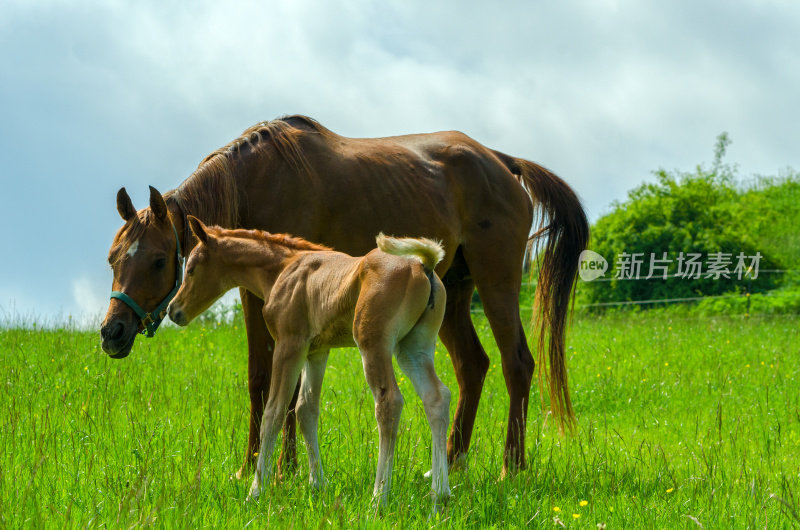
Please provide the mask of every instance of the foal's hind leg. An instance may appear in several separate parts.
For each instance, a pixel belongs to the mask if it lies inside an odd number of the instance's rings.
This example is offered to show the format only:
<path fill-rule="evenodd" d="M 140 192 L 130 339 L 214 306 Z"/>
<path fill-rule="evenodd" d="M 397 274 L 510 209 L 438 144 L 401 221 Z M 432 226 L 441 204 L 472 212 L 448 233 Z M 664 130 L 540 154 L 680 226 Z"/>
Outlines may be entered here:
<path fill-rule="evenodd" d="M 434 494 L 434 510 L 438 508 L 441 501 L 450 497 L 446 448 L 446 440 L 449 415 L 450 391 L 439 379 L 434 368 L 434 356 L 436 333 L 441 317 L 441 313 L 425 322 L 424 317 L 400 343 L 397 354 L 398 364 L 411 381 L 416 392 L 422 400 L 431 431 L 432 443 L 432 490 Z"/>
<path fill-rule="evenodd" d="M 240 289 L 244 321 L 247 333 L 248 347 L 248 383 L 250 399 L 250 412 L 248 441 L 242 466 L 234 475 L 238 480 L 249 474 L 255 464 L 255 454 L 259 452 L 261 421 L 266 400 L 269 393 L 273 353 L 275 344 L 266 327 L 262 313 L 263 301 L 245 289 Z M 297 399 L 297 388 L 290 404 L 283 428 L 283 445 L 278 465 L 281 474 L 286 474 L 296 467 L 296 438 L 295 403 Z"/>
<path fill-rule="evenodd" d="M 452 470 L 465 464 L 479 402 L 485 377 L 489 366 L 489 359 L 482 346 L 474 328 L 470 315 L 470 307 L 474 286 L 470 279 L 448 276 L 444 279 L 449 282 L 446 287 L 447 297 L 446 311 L 439 335 L 450 355 L 459 387 L 459 396 L 447 448 L 448 452 L 448 461 Z"/>
<path fill-rule="evenodd" d="M 309 482 L 317 489 L 322 488 L 325 483 L 319 449 L 318 438 L 319 404 L 322 384 L 329 352 L 325 351 L 310 353 L 305 363 L 296 410 L 300 429 L 306 444 L 309 462 Z"/>
<path fill-rule="evenodd" d="M 383 338 L 374 339 L 356 336 L 356 341 L 362 354 L 362 362 L 367 382 L 372 392 L 375 404 L 375 414 L 379 431 L 379 453 L 373 494 L 373 498 L 379 507 L 386 505 L 391 483 L 391 478 L 394 452 L 400 418 L 403 406 L 403 398 L 396 381 L 393 370 L 391 359 L 392 348 L 388 340 Z"/>

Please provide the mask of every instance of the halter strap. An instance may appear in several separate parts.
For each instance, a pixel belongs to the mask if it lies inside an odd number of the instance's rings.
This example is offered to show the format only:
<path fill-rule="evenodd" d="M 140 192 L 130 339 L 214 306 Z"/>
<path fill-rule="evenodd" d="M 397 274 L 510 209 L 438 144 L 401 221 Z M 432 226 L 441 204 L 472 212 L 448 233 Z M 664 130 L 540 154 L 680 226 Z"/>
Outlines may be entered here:
<path fill-rule="evenodd" d="M 156 331 L 165 317 L 167 308 L 170 303 L 177 293 L 181 285 L 183 277 L 183 263 L 184 259 L 181 255 L 181 250 L 180 241 L 176 230 L 173 223 L 172 227 L 176 242 L 176 281 L 174 287 L 155 309 L 150 312 L 146 312 L 128 295 L 120 291 L 112 291 L 110 295 L 112 299 L 116 298 L 126 304 L 137 314 L 143 327 L 141 334 L 145 335 L 149 338 L 153 337 Z"/>

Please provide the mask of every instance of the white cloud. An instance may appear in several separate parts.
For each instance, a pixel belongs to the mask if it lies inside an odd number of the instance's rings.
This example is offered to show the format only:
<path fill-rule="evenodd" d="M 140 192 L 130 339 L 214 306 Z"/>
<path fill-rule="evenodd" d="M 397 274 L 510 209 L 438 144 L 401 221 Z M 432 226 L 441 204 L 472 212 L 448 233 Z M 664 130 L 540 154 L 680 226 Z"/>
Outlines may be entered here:
<path fill-rule="evenodd" d="M 109 301 L 107 285 L 101 285 L 87 276 L 81 276 L 72 280 L 72 294 L 73 300 L 71 305 L 75 310 L 73 317 L 79 325 L 94 327 L 98 326 L 108 306 Z"/>
<path fill-rule="evenodd" d="M 45 311 L 64 306 L 86 311 L 104 310 L 108 286 L 90 281 L 102 262 L 119 219 L 114 210 L 114 193 L 125 184 L 138 206 L 146 201 L 148 183 L 164 191 L 179 184 L 205 155 L 256 122 L 292 112 L 311 115 L 336 132 L 352 136 L 377 136 L 457 128 L 496 149 L 548 165 L 578 190 L 593 218 L 660 167 L 685 169 L 710 158 L 715 135 L 727 129 L 734 141 L 728 157 L 746 172 L 773 173 L 786 165 L 800 166 L 793 130 L 800 117 L 796 97 L 800 83 L 800 6 L 790 2 L 734 4 L 688 2 L 637 3 L 622 0 L 558 2 L 510 1 L 502 5 L 474 1 L 414 2 L 345 1 L 195 2 L 192 6 L 152 1 L 67 1 L 27 2 L 15 0 L 0 10 L 0 67 L 6 74 L 0 87 L 0 160 L 4 175 L 0 214 L 4 227 L 23 220 L 36 234 L 46 234 L 49 244 L 13 232 L 7 236 L 25 259 L 0 263 L 0 290 L 13 283 L 17 301 L 50 299 Z M 62 256 L 55 276 L 45 265 L 52 255 Z"/>

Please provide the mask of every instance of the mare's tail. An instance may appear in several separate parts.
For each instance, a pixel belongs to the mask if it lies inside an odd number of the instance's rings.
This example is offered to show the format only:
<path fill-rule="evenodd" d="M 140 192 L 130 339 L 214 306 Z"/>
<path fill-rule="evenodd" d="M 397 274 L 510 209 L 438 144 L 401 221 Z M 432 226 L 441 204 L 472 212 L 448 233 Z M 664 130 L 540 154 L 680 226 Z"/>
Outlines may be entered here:
<path fill-rule="evenodd" d="M 589 239 L 589 224 L 579 199 L 573 190 L 559 177 L 540 165 L 495 151 L 494 152 L 513 174 L 517 176 L 539 210 L 539 227 L 530 239 L 547 238 L 539 255 L 539 276 L 536 288 L 534 317 L 539 331 L 538 343 L 539 383 L 541 388 L 543 378 L 547 379 L 551 409 L 562 426 L 572 427 L 575 420 L 568 387 L 565 354 L 565 332 L 572 294 L 578 271 L 580 254 L 587 247 Z"/>
<path fill-rule="evenodd" d="M 440 242 L 425 238 L 395 238 L 379 233 L 376 239 L 378 248 L 386 253 L 399 256 L 412 256 L 417 258 L 428 271 L 432 271 L 439 262 L 444 258 L 445 252 L 443 247 Z"/>

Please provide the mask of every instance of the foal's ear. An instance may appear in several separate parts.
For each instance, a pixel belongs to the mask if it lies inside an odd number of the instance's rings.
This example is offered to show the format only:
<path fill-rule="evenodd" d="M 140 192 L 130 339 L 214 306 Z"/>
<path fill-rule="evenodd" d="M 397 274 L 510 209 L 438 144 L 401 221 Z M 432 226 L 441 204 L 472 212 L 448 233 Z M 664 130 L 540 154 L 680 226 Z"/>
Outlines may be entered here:
<path fill-rule="evenodd" d="M 155 215 L 157 219 L 163 222 L 168 220 L 168 212 L 165 200 L 159 191 L 152 186 L 149 186 L 150 192 L 150 206 L 151 210 Z"/>
<path fill-rule="evenodd" d="M 192 215 L 188 215 L 187 217 L 191 231 L 200 241 L 207 244 L 210 238 L 205 225 L 198 219 Z"/>
<path fill-rule="evenodd" d="M 136 216 L 136 211 L 128 194 L 125 188 L 123 187 L 117 192 L 117 209 L 123 220 L 128 221 Z"/>

